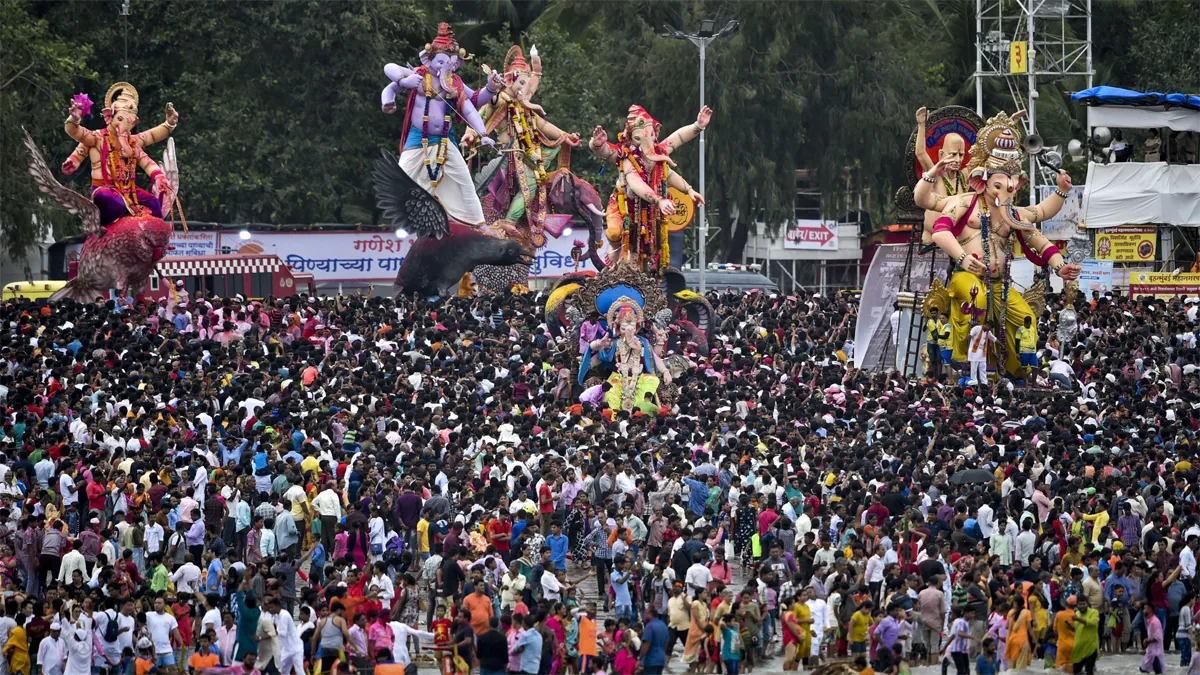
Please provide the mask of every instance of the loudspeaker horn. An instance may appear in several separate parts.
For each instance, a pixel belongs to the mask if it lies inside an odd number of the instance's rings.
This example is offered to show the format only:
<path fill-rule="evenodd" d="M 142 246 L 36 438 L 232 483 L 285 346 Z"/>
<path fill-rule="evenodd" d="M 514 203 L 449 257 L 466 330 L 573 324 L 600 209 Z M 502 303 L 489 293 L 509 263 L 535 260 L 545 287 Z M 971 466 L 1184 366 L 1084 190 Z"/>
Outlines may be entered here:
<path fill-rule="evenodd" d="M 1026 152 L 1031 155 L 1039 155 L 1044 151 L 1045 147 L 1044 139 L 1039 135 L 1035 133 L 1026 137 L 1023 143 L 1023 146 Z"/>

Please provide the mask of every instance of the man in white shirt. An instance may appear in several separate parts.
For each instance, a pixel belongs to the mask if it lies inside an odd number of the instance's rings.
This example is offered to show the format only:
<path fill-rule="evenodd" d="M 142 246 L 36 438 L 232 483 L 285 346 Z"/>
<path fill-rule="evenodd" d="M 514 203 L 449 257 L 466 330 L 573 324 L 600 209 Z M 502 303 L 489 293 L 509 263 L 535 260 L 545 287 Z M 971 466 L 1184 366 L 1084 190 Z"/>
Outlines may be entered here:
<path fill-rule="evenodd" d="M 162 544 L 165 534 L 163 527 L 156 522 L 152 522 L 146 527 L 144 535 L 145 543 L 145 557 L 147 558 L 152 554 L 161 550 Z"/>
<path fill-rule="evenodd" d="M 1181 550 L 1179 564 L 1183 571 L 1181 577 L 1186 580 L 1195 578 L 1196 572 L 1196 564 L 1195 551 L 1198 544 L 1200 544 L 1200 539 L 1194 536 L 1188 536 L 1185 548 Z"/>
<path fill-rule="evenodd" d="M 327 553 L 334 551 L 334 539 L 336 524 L 342 516 L 342 507 L 341 498 L 334 489 L 334 484 L 331 480 L 325 484 L 325 488 L 313 499 L 312 506 L 319 516 L 321 521 L 321 532 L 322 542 Z"/>
<path fill-rule="evenodd" d="M 39 645 L 37 655 L 37 662 L 40 667 L 40 671 L 45 675 L 63 675 L 66 652 L 66 646 L 60 635 L 61 625 L 56 621 L 50 624 L 50 634 L 44 638 Z"/>
<path fill-rule="evenodd" d="M 985 539 L 990 538 L 994 527 L 993 517 L 994 515 L 992 507 L 987 503 L 983 503 L 978 507 L 977 514 L 977 521 L 982 535 Z"/>
<path fill-rule="evenodd" d="M 180 644 L 183 644 L 175 617 L 165 612 L 166 606 L 164 597 L 160 596 L 154 600 L 154 611 L 146 614 L 146 625 L 149 631 L 156 656 L 157 663 L 160 667 L 175 666 L 175 658 L 172 646 L 172 638 Z"/>
<path fill-rule="evenodd" d="M 374 573 L 367 585 L 367 590 L 375 592 L 379 598 L 384 607 L 391 607 L 392 600 L 395 596 L 394 582 L 386 575 L 387 565 L 383 562 L 376 562 L 374 566 Z"/>
<path fill-rule="evenodd" d="M 272 609 L 280 652 L 280 675 L 305 675 L 303 667 L 303 643 L 291 613 L 277 610 L 278 600 L 274 599 L 267 604 Z"/>
<path fill-rule="evenodd" d="M 115 600 L 113 606 L 94 615 L 96 629 L 95 633 L 99 639 L 99 643 L 102 647 L 103 660 L 108 663 L 97 662 L 95 666 L 109 669 L 116 668 L 120 663 L 125 642 L 131 644 L 136 622 L 132 616 L 117 611 Z M 113 621 L 117 622 L 117 640 L 111 643 L 107 642 L 104 637 L 107 632 L 107 625 Z M 132 610 L 132 603 L 127 603 Z"/>
<path fill-rule="evenodd" d="M 62 584 L 66 584 L 70 583 L 74 572 L 78 570 L 86 581 L 89 577 L 86 568 L 86 561 L 83 555 L 78 548 L 74 548 L 64 555 L 61 560 L 58 581 Z"/>
<path fill-rule="evenodd" d="M 986 386 L 988 382 L 987 373 L 987 357 L 990 345 L 998 340 L 992 333 L 990 321 L 984 321 L 983 325 L 976 325 L 971 329 L 968 344 L 968 362 L 970 366 L 970 376 L 979 386 Z"/>
<path fill-rule="evenodd" d="M 184 593 L 195 594 L 198 588 L 201 575 L 199 567 L 194 564 L 191 553 L 185 554 L 185 563 L 175 570 L 170 576 L 170 580 L 176 585 L 176 589 L 178 593 Z"/>
<path fill-rule="evenodd" d="M 713 578 L 711 573 L 708 568 L 704 565 L 700 554 L 696 554 L 693 565 L 688 568 L 685 577 L 685 582 L 690 597 L 695 598 L 698 592 L 706 588 Z"/>
<path fill-rule="evenodd" d="M 1050 362 L 1050 373 L 1049 377 L 1052 383 L 1056 384 L 1061 388 L 1067 390 L 1073 390 L 1073 379 L 1075 374 L 1072 367 L 1065 361 L 1061 358 Z"/>
<path fill-rule="evenodd" d="M 416 629 L 396 621 L 389 622 L 394 637 L 393 660 L 396 664 L 407 666 L 411 663 L 411 656 L 408 650 L 408 638 L 412 636 L 426 641 L 431 641 L 435 638 L 433 633 Z M 287 675 L 286 670 L 280 675 Z"/>
<path fill-rule="evenodd" d="M 44 490 L 49 489 L 49 482 L 57 470 L 54 463 L 47 452 L 43 457 L 34 467 L 36 478 L 40 488 Z"/>

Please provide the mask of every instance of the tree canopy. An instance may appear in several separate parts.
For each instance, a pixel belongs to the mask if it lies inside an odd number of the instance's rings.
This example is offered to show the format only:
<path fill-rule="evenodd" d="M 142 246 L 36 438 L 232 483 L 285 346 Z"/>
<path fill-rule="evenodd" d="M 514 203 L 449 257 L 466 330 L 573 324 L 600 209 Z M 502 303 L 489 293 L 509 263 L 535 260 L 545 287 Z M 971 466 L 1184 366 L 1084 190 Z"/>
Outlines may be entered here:
<path fill-rule="evenodd" d="M 721 256 L 738 258 L 748 217 L 737 228 L 730 213 L 761 214 L 775 228 L 792 216 L 795 170 L 805 168 L 825 191 L 871 188 L 876 216 L 886 216 L 891 196 L 903 180 L 902 153 L 916 107 L 973 103 L 974 2 L 796 2 L 788 0 L 721 0 L 589 2 L 582 0 L 452 0 L 448 5 L 420 2 L 213 1 L 133 0 L 128 21 L 128 69 L 125 63 L 125 29 L 118 2 L 0 2 L 0 33 L 7 56 L 0 65 L 0 108 L 3 112 L 0 218 L 8 251 L 20 251 L 38 238 L 30 216 L 45 224 L 54 208 L 39 202 L 20 160 L 20 126 L 28 127 L 54 167 L 74 148 L 60 127 L 71 95 L 87 91 L 96 101 L 113 81 L 128 80 L 140 90 L 143 129 L 162 121 L 165 103 L 172 101 L 182 117 L 176 136 L 182 181 L 181 199 L 189 220 L 233 222 L 375 222 L 369 170 L 380 149 L 397 147 L 401 119 L 379 112 L 383 63 L 413 63 L 440 20 L 452 20 L 464 46 L 478 55 L 459 72 L 470 85 L 482 84 L 481 63 L 499 67 L 510 44 L 538 45 L 547 70 L 536 98 L 559 127 L 588 136 L 596 124 L 617 133 L 630 104 L 640 103 L 669 130 L 692 122 L 699 107 L 697 50 L 691 43 L 660 37 L 664 23 L 691 30 L 703 19 L 742 21 L 741 32 L 711 45 L 707 53 L 707 103 L 716 111 L 707 139 L 710 222 L 721 234 Z M 1115 86 L 1196 92 L 1200 85 L 1200 5 L 1182 0 L 1094 4 L 1097 69 Z M 1082 114 L 1061 96 L 1081 84 L 1067 81 L 1043 83 L 1045 136 L 1076 134 Z M 607 194 L 615 177 L 582 149 L 574 156 L 575 169 Z M 697 149 L 693 145 L 676 152 L 680 172 L 698 184 Z M 62 182 L 84 191 L 86 170 Z M 103 123 L 96 111 L 84 123 L 94 129 Z M 53 217 L 59 229 L 74 224 L 62 215 Z M 1005 100 L 999 92 L 988 91 L 988 100 Z"/>

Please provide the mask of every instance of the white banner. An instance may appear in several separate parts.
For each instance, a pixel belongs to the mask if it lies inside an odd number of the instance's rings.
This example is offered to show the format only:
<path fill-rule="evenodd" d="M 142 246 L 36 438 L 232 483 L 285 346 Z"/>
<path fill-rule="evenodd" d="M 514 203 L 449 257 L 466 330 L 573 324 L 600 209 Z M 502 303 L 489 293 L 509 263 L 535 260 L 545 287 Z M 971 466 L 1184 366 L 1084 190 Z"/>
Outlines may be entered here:
<path fill-rule="evenodd" d="M 837 251 L 839 246 L 838 235 L 838 224 L 834 221 L 810 220 L 794 220 L 787 223 L 785 227 L 784 250 L 810 250 Z"/>
<path fill-rule="evenodd" d="M 1072 186 L 1072 187 L 1062 209 L 1055 217 L 1040 224 L 1041 233 L 1049 239 L 1055 241 L 1064 240 L 1069 240 L 1077 231 L 1083 220 L 1083 202 L 1085 186 Z M 1039 201 L 1045 201 L 1053 194 L 1056 188 L 1052 186 L 1044 186 L 1039 188 Z"/>
<path fill-rule="evenodd" d="M 218 254 L 217 245 L 220 233 L 213 231 L 194 231 L 187 233 L 180 231 L 174 231 L 171 237 L 170 243 L 173 248 L 167 255 L 175 257 L 192 257 Z M 78 258 L 83 243 L 67 244 L 65 251 L 65 261 L 69 262 Z"/>
<path fill-rule="evenodd" d="M 1095 291 L 1101 295 L 1113 289 L 1113 272 L 1114 266 L 1112 260 L 1085 259 L 1081 265 L 1082 269 L 1078 278 L 1078 286 L 1085 299 L 1091 300 Z"/>
<path fill-rule="evenodd" d="M 276 254 L 296 272 L 313 274 L 317 282 L 355 281 L 366 282 L 393 282 L 415 238 L 399 239 L 392 231 L 274 232 L 253 232 L 249 239 L 241 239 L 237 231 L 221 232 L 221 248 L 233 254 Z M 569 253 L 575 239 L 587 239 L 583 232 L 576 235 L 551 239 L 535 258 L 531 277 L 556 278 L 576 270 Z M 595 270 L 589 261 L 582 261 L 579 270 Z"/>
<path fill-rule="evenodd" d="M 887 244 L 879 246 L 872 260 L 863 284 L 855 334 L 854 365 L 865 370 L 875 370 L 884 359 L 886 350 L 894 350 L 900 341 L 907 341 L 907 332 L 901 329 L 902 335 L 893 335 L 890 321 L 897 295 L 903 285 L 903 275 L 909 244 Z M 918 255 L 914 252 L 910 275 L 912 291 L 923 292 L 928 291 L 933 254 Z M 946 284 L 945 273 L 948 262 L 945 254 L 937 250 L 937 276 Z"/>

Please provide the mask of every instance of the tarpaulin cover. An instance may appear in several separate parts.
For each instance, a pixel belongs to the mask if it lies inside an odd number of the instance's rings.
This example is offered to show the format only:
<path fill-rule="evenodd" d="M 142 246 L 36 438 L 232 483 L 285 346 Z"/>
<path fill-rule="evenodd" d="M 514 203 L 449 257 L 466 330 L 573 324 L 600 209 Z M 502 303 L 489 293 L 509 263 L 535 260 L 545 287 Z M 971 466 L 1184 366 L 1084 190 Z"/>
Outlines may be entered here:
<path fill-rule="evenodd" d="M 1071 94 L 1072 99 L 1091 105 L 1150 106 L 1176 106 L 1188 108 L 1194 110 L 1200 110 L 1200 96 L 1180 93 L 1164 94 L 1157 92 L 1139 92 L 1115 87 L 1097 86 Z"/>
<path fill-rule="evenodd" d="M 1114 227 L 1131 224 L 1155 224 L 1200 227 L 1200 165 L 1170 165 L 1162 162 L 1148 163 L 1121 162 L 1113 164 L 1090 163 L 1083 204 L 1085 224 L 1089 228 Z"/>

